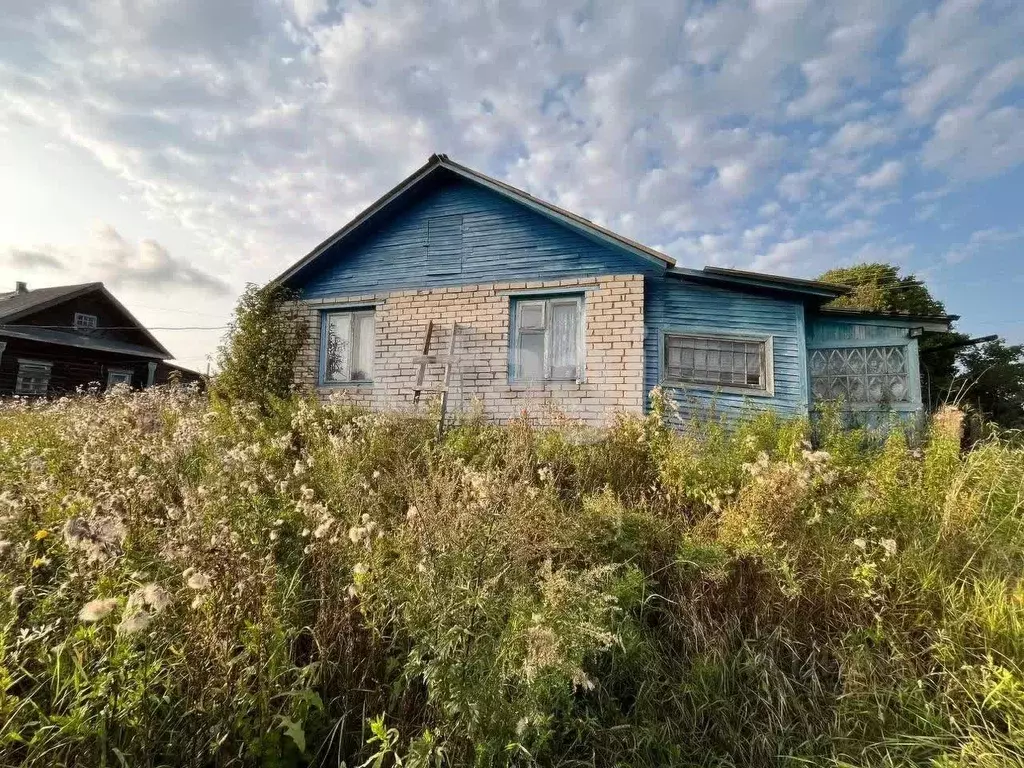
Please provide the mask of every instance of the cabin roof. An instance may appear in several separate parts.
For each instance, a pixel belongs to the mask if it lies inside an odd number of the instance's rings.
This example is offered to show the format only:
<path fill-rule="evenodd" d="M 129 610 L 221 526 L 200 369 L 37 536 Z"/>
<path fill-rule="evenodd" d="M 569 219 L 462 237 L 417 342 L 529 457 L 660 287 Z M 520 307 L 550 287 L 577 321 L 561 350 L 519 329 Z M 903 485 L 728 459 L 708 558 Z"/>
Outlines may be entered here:
<path fill-rule="evenodd" d="M 0 334 L 21 338 L 27 338 L 61 344 L 67 343 L 69 338 L 127 347 L 134 350 L 125 354 L 141 354 L 136 350 L 147 350 L 147 356 L 161 359 L 172 358 L 171 354 L 105 287 L 101 281 L 80 284 L 42 288 L 10 293 L 0 294 Z M 127 318 L 152 344 L 151 350 L 145 347 L 63 331 L 59 329 L 44 328 L 14 322 L 36 312 L 61 304 L 92 292 L 99 292 Z M 100 347 L 90 344 L 67 344 L 90 349 L 100 349 Z M 33 332 L 35 336 L 25 336 L 26 332 Z M 53 334 L 49 339 L 43 337 Z M 160 354 L 153 355 L 154 350 Z"/>

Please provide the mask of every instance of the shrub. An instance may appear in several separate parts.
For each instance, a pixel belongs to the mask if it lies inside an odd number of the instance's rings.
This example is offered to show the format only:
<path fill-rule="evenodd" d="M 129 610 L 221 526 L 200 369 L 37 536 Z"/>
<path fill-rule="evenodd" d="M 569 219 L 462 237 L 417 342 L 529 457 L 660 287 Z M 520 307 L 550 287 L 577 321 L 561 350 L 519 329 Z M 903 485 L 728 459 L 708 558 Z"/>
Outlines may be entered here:
<path fill-rule="evenodd" d="M 1024 535 L 1021 512 L 1024 448 L 996 435 L 962 455 L 958 414 L 943 412 L 918 446 L 896 430 L 882 443 L 817 424 L 814 449 L 809 424 L 761 413 L 739 423 L 691 422 L 679 433 L 656 392 L 648 417 L 620 417 L 608 431 L 536 428 L 525 419 L 503 428 L 468 419 L 437 442 L 432 422 L 294 398 L 208 401 L 195 391 L 173 387 L 0 407 L 0 760 L 0 764 L 253 765 L 680 765 L 1019 766 L 1024 748 Z"/>

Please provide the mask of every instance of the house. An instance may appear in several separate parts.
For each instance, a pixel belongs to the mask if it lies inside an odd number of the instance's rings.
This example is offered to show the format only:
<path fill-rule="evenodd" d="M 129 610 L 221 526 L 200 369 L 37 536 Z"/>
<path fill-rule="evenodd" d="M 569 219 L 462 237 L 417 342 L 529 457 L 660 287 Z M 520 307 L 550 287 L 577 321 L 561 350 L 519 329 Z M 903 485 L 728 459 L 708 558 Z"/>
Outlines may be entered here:
<path fill-rule="evenodd" d="M 947 330 L 954 318 L 872 314 L 830 308 L 828 304 L 846 291 L 836 285 L 714 267 L 681 268 L 668 256 L 438 154 L 277 278 L 300 293 L 299 310 L 313 332 L 296 368 L 296 384 L 320 393 L 343 392 L 356 403 L 380 409 L 413 408 L 418 363 L 430 356 L 439 361 L 453 349 L 449 405 L 458 409 L 481 408 L 488 418 L 506 422 L 526 410 L 535 415 L 554 413 L 595 425 L 605 424 L 615 411 L 642 413 L 650 390 L 664 386 L 684 415 L 712 406 L 727 417 L 748 409 L 772 409 L 784 415 L 806 415 L 819 400 L 842 400 L 849 412 L 873 420 L 894 412 L 909 419 L 923 411 L 917 340 L 923 332 Z M 423 388 L 439 387 L 443 375 L 441 365 L 427 365 Z M 424 333 L 429 320 L 434 330 L 424 350 Z"/>
<path fill-rule="evenodd" d="M 172 373 L 186 381 L 200 381 L 200 375 L 165 362 L 173 356 L 100 282 L 29 290 L 25 283 L 17 282 L 14 292 L 0 293 L 0 395 L 42 396 L 67 394 L 92 384 L 108 387 L 121 383 L 140 388 L 167 382 Z"/>

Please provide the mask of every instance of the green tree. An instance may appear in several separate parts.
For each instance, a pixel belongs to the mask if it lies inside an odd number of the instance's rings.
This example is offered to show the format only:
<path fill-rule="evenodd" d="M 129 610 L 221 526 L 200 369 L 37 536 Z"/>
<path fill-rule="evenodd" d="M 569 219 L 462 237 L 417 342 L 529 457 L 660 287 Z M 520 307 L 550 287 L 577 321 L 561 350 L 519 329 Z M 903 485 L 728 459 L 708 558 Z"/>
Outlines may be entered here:
<path fill-rule="evenodd" d="M 965 348 L 959 354 L 960 378 L 962 385 L 962 402 L 978 410 L 987 420 L 1007 429 L 1024 429 L 1024 345 L 1007 345 L 1002 338 L 982 346 Z"/>
<path fill-rule="evenodd" d="M 309 337 L 308 325 L 299 316 L 295 292 L 277 283 L 270 283 L 264 286 L 249 284 L 239 299 L 231 324 L 218 353 L 219 373 L 213 385 L 214 395 L 226 400 L 246 400 L 266 406 L 272 399 L 289 397 L 293 389 L 294 367 L 299 352 Z"/>

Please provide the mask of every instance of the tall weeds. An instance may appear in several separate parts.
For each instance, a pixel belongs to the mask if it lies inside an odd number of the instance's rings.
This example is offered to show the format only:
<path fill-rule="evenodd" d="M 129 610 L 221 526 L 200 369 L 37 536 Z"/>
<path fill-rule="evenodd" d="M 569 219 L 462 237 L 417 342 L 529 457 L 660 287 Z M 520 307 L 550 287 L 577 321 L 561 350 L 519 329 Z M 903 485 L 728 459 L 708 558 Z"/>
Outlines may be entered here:
<path fill-rule="evenodd" d="M 493 765 L 898 766 L 1024 766 L 1024 449 L 1008 435 L 961 454 L 959 414 L 942 412 L 919 445 L 896 431 L 883 444 L 820 422 L 812 449 L 808 424 L 761 414 L 728 428 L 712 420 L 671 430 L 672 415 L 656 392 L 651 416 L 619 419 L 608 431 L 538 429 L 525 420 L 504 428 L 468 420 L 437 443 L 429 422 L 298 400 L 262 407 L 210 402 L 191 391 L 171 388 L 0 407 L 0 765 Z"/>

